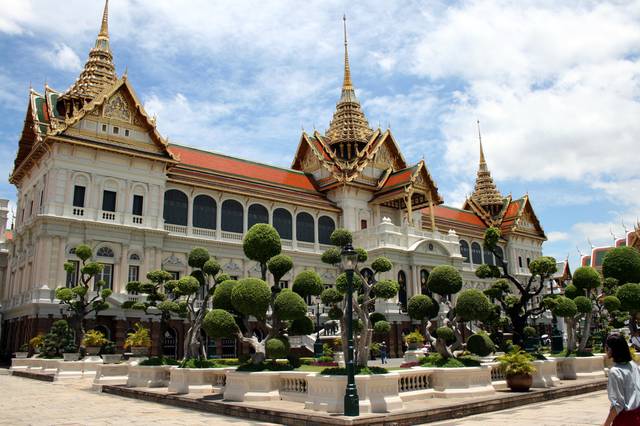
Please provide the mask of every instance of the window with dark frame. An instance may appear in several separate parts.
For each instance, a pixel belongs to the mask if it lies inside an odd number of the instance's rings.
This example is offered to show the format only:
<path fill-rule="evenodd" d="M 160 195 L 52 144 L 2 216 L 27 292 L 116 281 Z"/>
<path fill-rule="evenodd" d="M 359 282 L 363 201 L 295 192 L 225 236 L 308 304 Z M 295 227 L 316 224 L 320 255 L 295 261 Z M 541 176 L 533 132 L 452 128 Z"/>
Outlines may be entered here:
<path fill-rule="evenodd" d="M 134 281 L 138 281 L 139 279 L 139 266 L 137 265 L 129 265 L 128 272 L 128 280 L 129 282 Z"/>
<path fill-rule="evenodd" d="M 141 195 L 134 195 L 133 198 L 132 210 L 132 214 L 135 215 L 142 216 L 143 212 L 143 196 Z"/>
<path fill-rule="evenodd" d="M 73 264 L 73 268 L 71 271 L 67 271 L 66 280 L 66 287 L 71 288 L 77 286 L 78 282 L 79 274 L 79 265 L 80 265 L 79 261 L 73 260 L 71 260 L 67 262 Z"/>
<path fill-rule="evenodd" d="M 102 210 L 104 211 L 115 212 L 116 210 L 116 200 L 117 194 L 115 191 L 105 190 L 103 191 L 103 195 Z"/>
<path fill-rule="evenodd" d="M 292 239 L 292 217 L 291 213 L 287 210 L 282 208 L 276 208 L 273 213 L 273 220 L 272 222 L 274 227 L 280 235 L 281 239 L 290 240 Z"/>
<path fill-rule="evenodd" d="M 95 282 L 104 281 L 105 285 L 101 288 L 113 289 L 113 264 L 101 263 L 103 267 L 102 271 L 95 275 Z M 97 289 L 97 284 L 94 288 Z"/>
<path fill-rule="evenodd" d="M 221 227 L 222 231 L 238 233 L 244 233 L 244 210 L 242 204 L 234 200 L 226 200 L 222 203 L 221 210 Z"/>
<path fill-rule="evenodd" d="M 85 195 L 86 189 L 84 186 L 76 185 L 74 186 L 73 205 L 74 207 L 78 207 L 83 208 L 85 204 Z"/>

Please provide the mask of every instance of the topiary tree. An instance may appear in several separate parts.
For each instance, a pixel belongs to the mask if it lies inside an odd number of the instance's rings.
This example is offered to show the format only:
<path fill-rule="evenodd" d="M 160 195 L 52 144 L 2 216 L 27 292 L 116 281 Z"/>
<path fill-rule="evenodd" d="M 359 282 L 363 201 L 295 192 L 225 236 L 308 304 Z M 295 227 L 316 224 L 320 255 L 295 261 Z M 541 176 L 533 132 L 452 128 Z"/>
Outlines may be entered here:
<path fill-rule="evenodd" d="M 187 312 L 185 303 L 177 300 L 177 295 L 172 291 L 177 285 L 177 280 L 173 280 L 172 274 L 163 270 L 155 270 L 148 273 L 146 282 L 134 281 L 127 283 L 126 290 L 129 294 L 141 294 L 147 296 L 143 302 L 130 301 L 126 301 L 121 304 L 122 309 L 132 309 L 144 311 L 146 315 L 156 316 L 160 316 L 160 323 L 161 335 L 164 335 L 168 322 L 174 313 L 181 317 L 185 317 Z M 160 345 L 160 341 L 155 343 Z"/>
<path fill-rule="evenodd" d="M 617 280 L 619 285 L 623 285 L 627 283 L 635 283 L 640 282 L 640 252 L 632 247 L 624 246 L 614 248 L 607 252 L 604 257 L 602 265 L 602 270 L 604 278 L 613 278 Z"/>
<path fill-rule="evenodd" d="M 447 318 L 442 321 L 439 319 L 438 323 L 442 323 L 447 326 L 451 326 L 454 331 L 456 338 L 454 349 L 461 348 L 463 340 L 462 334 L 456 325 L 455 311 L 448 297 L 460 291 L 463 283 L 461 275 L 457 269 L 449 265 L 439 265 L 432 270 L 427 280 L 427 288 L 433 293 L 438 295 L 441 302 L 448 306 Z M 441 355 L 446 358 L 450 352 L 449 348 L 446 352 L 442 350 Z"/>
<path fill-rule="evenodd" d="M 66 348 L 75 344 L 74 334 L 73 331 L 66 320 L 58 320 L 53 323 L 49 332 L 44 336 L 42 345 L 41 346 L 41 351 L 44 356 L 51 358 L 61 357 Z"/>
<path fill-rule="evenodd" d="M 530 277 L 522 282 L 510 273 L 502 251 L 498 251 L 498 244 L 502 237 L 500 229 L 491 226 L 485 231 L 484 240 L 484 247 L 494 255 L 499 266 L 483 265 L 476 269 L 476 275 L 480 278 L 501 279 L 506 281 L 495 282 L 501 287 L 493 297 L 508 316 L 514 330 L 514 343 L 521 343 L 524 329 L 530 317 L 540 315 L 546 308 L 544 304 L 536 305 L 531 302 L 542 292 L 546 280 L 550 279 L 557 270 L 556 262 L 553 257 L 543 256 L 530 262 L 529 267 Z M 512 284 L 505 289 L 503 283 L 505 282 Z M 511 286 L 516 289 L 512 292 Z"/>
<path fill-rule="evenodd" d="M 594 307 L 598 298 L 598 294 L 594 291 L 601 285 L 602 281 L 601 277 L 597 270 L 591 267 L 586 266 L 577 268 L 574 272 L 572 281 L 574 286 L 583 294 L 578 296 L 573 299 L 580 313 L 584 315 L 584 321 L 578 351 L 585 352 L 591 333 L 591 326 L 594 313 Z"/>
<path fill-rule="evenodd" d="M 255 261 L 259 263 L 261 271 L 261 276 L 263 281 L 267 281 L 267 263 L 275 256 L 281 254 L 281 241 L 279 233 L 271 225 L 260 223 L 252 226 L 245 235 L 243 241 L 243 250 L 247 258 Z M 284 272 L 286 274 L 288 270 Z"/>
<path fill-rule="evenodd" d="M 420 294 L 410 298 L 407 305 L 408 316 L 412 319 L 421 321 L 421 330 L 428 342 L 433 343 L 434 339 L 430 334 L 429 329 L 431 324 L 430 320 L 437 317 L 439 312 L 439 304 L 431 296 Z"/>
<path fill-rule="evenodd" d="M 638 313 L 640 313 L 640 284 L 632 283 L 628 283 L 619 287 L 616 292 L 616 296 L 619 300 L 621 305 L 621 309 L 629 313 L 629 328 L 632 334 L 638 332 Z"/>
<path fill-rule="evenodd" d="M 112 290 L 106 287 L 106 282 L 102 280 L 97 281 L 95 278 L 102 271 L 103 267 L 100 263 L 92 261 L 92 250 L 88 245 L 82 244 L 75 247 L 74 252 L 81 262 L 79 270 L 78 285 L 72 288 L 65 287 L 56 289 L 56 297 L 62 305 L 66 306 L 66 312 L 70 314 L 72 324 L 75 331 L 75 342 L 78 347 L 81 343 L 85 333 L 85 318 L 91 314 L 97 315 L 101 311 L 108 309 L 110 305 L 105 301 L 112 294 Z M 64 269 L 69 273 L 75 273 L 75 265 L 71 262 L 65 262 Z M 93 280 L 93 290 L 90 285 Z"/>
<path fill-rule="evenodd" d="M 354 271 L 353 294 L 353 303 L 354 317 L 358 319 L 362 331 L 354 333 L 355 356 L 354 360 L 357 365 L 366 366 L 369 358 L 373 332 L 373 325 L 369 313 L 374 308 L 376 300 L 385 300 L 393 298 L 397 295 L 399 287 L 397 282 L 392 280 L 380 280 L 380 274 L 390 271 L 393 265 L 387 258 L 380 257 L 373 260 L 371 264 L 373 276 L 364 278 L 361 268 Z M 341 338 L 343 350 L 346 354 L 347 348 L 347 319 L 345 310 L 346 300 L 347 277 L 341 268 L 341 248 L 352 241 L 352 234 L 347 230 L 338 228 L 332 233 L 330 240 L 335 247 L 330 248 L 323 253 L 321 257 L 322 262 L 336 267 L 339 273 L 336 279 L 335 288 L 326 290 L 320 295 L 324 304 L 330 307 L 330 318 L 340 320 Z M 357 248 L 358 258 L 358 264 L 361 265 L 368 260 L 368 254 L 365 250 Z"/>
<path fill-rule="evenodd" d="M 575 323 L 578 313 L 578 309 L 573 300 L 565 296 L 556 296 L 558 297 L 545 299 L 546 306 L 550 308 L 555 315 L 564 319 L 567 331 L 567 352 L 573 352 L 575 349 Z"/>

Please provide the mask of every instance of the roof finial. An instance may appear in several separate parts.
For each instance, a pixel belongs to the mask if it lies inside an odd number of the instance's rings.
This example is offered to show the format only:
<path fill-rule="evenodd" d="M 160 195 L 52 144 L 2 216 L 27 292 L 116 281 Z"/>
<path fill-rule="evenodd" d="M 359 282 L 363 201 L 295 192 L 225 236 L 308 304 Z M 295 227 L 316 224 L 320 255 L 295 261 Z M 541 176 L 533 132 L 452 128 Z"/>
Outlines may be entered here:
<path fill-rule="evenodd" d="M 477 125 L 479 141 L 480 151 L 480 164 L 486 163 L 483 151 L 482 141 L 481 137 L 480 122 L 481 121 L 477 120 Z"/>
<path fill-rule="evenodd" d="M 351 80 L 348 53 L 347 29 L 346 26 L 346 13 L 343 17 L 344 39 L 344 48 L 345 52 L 344 65 L 344 71 L 343 90 L 353 90 L 353 85 Z"/>
<path fill-rule="evenodd" d="M 108 37 L 108 6 L 109 0 L 105 0 L 105 4 L 103 14 L 100 32 L 99 33 L 100 36 L 103 36 Z"/>

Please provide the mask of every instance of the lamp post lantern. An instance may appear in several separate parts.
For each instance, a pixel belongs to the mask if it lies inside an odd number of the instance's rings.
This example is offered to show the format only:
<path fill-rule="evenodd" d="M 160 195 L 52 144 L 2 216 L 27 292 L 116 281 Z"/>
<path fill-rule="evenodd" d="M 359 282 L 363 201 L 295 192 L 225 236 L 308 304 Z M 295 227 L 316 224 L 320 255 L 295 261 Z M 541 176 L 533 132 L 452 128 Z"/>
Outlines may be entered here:
<path fill-rule="evenodd" d="M 320 332 L 320 304 L 318 301 L 316 304 L 316 324 L 317 330 L 316 339 L 314 345 L 314 354 L 316 358 L 322 356 L 323 352 L 323 345 L 320 339 L 319 330 Z"/>
<path fill-rule="evenodd" d="M 346 366 L 347 370 L 347 384 L 344 399 L 344 416 L 359 416 L 359 399 L 355 382 L 354 348 L 353 329 L 353 280 L 358 258 L 358 254 L 349 242 L 343 248 L 341 254 L 342 268 L 346 274 L 347 282 L 347 356 Z"/>

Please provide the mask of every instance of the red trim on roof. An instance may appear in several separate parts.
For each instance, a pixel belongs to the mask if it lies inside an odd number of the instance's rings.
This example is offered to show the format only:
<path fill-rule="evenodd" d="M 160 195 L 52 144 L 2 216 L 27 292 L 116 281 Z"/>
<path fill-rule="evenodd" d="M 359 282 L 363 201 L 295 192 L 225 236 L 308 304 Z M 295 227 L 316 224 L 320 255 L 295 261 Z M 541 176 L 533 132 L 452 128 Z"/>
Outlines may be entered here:
<path fill-rule="evenodd" d="M 244 177 L 298 188 L 310 191 L 317 192 L 316 188 L 311 178 L 305 174 L 291 170 L 282 169 L 266 165 L 226 156 L 220 154 L 202 151 L 186 147 L 174 145 L 170 145 L 170 151 L 179 157 L 180 164 L 188 165 L 223 173 L 236 175 Z"/>
<path fill-rule="evenodd" d="M 391 174 L 384 184 L 381 190 L 384 190 L 400 184 L 408 184 L 415 168 L 415 165 L 414 167 L 402 170 Z"/>
<path fill-rule="evenodd" d="M 441 205 L 435 207 L 434 214 L 436 218 L 439 218 L 468 224 L 481 227 L 486 229 L 486 226 L 482 220 L 472 212 L 468 211 L 459 210 L 451 207 Z M 426 208 L 422 210 L 422 214 L 429 215 L 430 213 L 430 208 Z"/>

